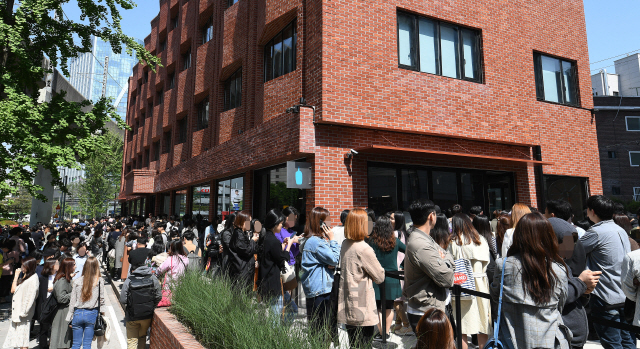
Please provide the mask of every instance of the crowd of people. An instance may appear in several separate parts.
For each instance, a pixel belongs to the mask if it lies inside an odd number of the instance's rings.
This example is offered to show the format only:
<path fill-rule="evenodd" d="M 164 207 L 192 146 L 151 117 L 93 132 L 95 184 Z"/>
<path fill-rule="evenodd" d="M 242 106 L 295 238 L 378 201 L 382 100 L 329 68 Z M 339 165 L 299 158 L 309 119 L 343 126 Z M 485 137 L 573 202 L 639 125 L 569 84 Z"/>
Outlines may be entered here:
<path fill-rule="evenodd" d="M 507 348 L 583 348 L 592 328 L 604 348 L 636 348 L 636 334 L 607 325 L 598 319 L 640 326 L 640 252 L 635 239 L 638 219 L 604 196 L 592 196 L 586 201 L 585 219 L 576 221 L 570 203 L 560 200 L 550 200 L 542 211 L 517 202 L 509 211 L 496 211 L 487 216 L 478 205 L 466 210 L 458 204 L 444 210 L 428 200 L 415 200 L 406 211 L 394 211 L 376 215 L 372 209 L 353 208 L 339 213 L 340 226 L 330 227 L 331 212 L 319 206 L 302 215 L 295 207 L 270 210 L 260 221 L 244 210 L 210 221 L 199 215 L 145 217 L 106 218 L 77 223 L 5 229 L 0 238 L 2 273 L 0 281 L 0 302 L 12 295 L 11 328 L 3 347 L 27 347 L 36 321 L 40 324 L 38 335 L 41 348 L 90 348 L 105 292 L 99 264 L 106 268 L 112 279 L 124 281 L 119 300 L 125 305 L 128 348 L 144 348 L 155 307 L 171 305 L 170 287 L 189 269 L 231 279 L 233 286 L 255 292 L 256 301 L 265 302 L 285 327 L 291 324 L 298 309 L 298 283 L 304 292 L 308 326 L 337 345 L 339 326 L 346 330 L 350 347 L 365 347 L 376 341 L 388 340 L 392 332 L 400 336 L 417 335 L 417 348 L 454 348 L 457 328 L 465 349 L 470 339 L 481 349 L 493 335 L 496 319 L 500 319 L 498 338 Z M 459 309 L 450 288 L 462 278 L 463 286 L 490 295 L 489 299 L 462 293 Z M 51 313 L 51 297 L 57 305 Z M 461 319 L 453 317 L 459 311 Z"/>

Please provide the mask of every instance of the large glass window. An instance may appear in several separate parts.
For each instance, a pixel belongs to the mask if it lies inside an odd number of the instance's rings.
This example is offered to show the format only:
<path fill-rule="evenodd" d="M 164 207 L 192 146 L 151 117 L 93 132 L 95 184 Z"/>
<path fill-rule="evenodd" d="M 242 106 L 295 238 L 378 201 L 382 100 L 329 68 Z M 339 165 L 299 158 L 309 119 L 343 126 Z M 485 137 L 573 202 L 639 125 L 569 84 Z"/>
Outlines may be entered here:
<path fill-rule="evenodd" d="M 627 116 L 625 117 L 626 123 L 626 130 L 629 131 L 640 131 L 640 116 Z"/>
<path fill-rule="evenodd" d="M 198 112 L 197 117 L 198 115 L 197 124 L 197 130 L 200 130 L 208 127 L 209 117 L 209 101 L 207 96 L 198 106 Z"/>
<path fill-rule="evenodd" d="M 279 33 L 274 36 L 272 40 L 267 43 L 264 48 L 264 80 L 265 82 L 286 74 L 295 70 L 296 68 L 296 21 L 294 21 L 288 25 Z"/>
<path fill-rule="evenodd" d="M 432 176 L 433 195 L 432 200 L 444 210 L 459 202 L 458 199 L 458 187 L 457 183 L 456 172 L 442 171 L 433 171 Z"/>
<path fill-rule="evenodd" d="M 589 196 L 588 179 L 580 177 L 561 176 L 551 175 L 543 175 L 546 194 L 546 200 L 565 200 L 571 204 L 574 216 L 574 221 L 579 221 L 586 218 L 583 213 L 586 208 L 586 201 Z"/>
<path fill-rule="evenodd" d="M 171 130 L 167 130 L 169 131 L 164 132 L 163 137 L 163 143 L 164 141 L 163 148 L 163 153 L 169 153 L 171 150 L 172 143 L 171 136 L 172 135 Z"/>
<path fill-rule="evenodd" d="M 192 187 L 192 200 L 191 211 L 194 216 L 199 214 L 205 219 L 209 220 L 209 214 L 210 192 L 210 185 L 208 182 Z"/>
<path fill-rule="evenodd" d="M 218 217 L 223 217 L 235 211 L 239 211 L 243 210 L 244 204 L 244 176 L 221 181 L 218 182 L 217 195 L 217 210 Z"/>
<path fill-rule="evenodd" d="M 398 12 L 398 58 L 399 66 L 403 68 L 455 78 L 480 82 L 480 64 L 481 60 L 480 41 L 480 32 L 460 26 L 406 13 Z"/>
<path fill-rule="evenodd" d="M 394 208 L 398 207 L 397 184 L 397 171 L 395 168 L 375 167 L 369 167 L 368 176 L 368 196 L 369 208 L 373 209 L 378 214 L 384 214 L 388 208 Z"/>
<path fill-rule="evenodd" d="M 542 100 L 557 103 L 571 105 L 578 105 L 577 76 L 577 71 L 575 63 L 538 53 L 534 53 L 534 64 L 536 83 L 536 92 L 538 100 Z"/>
<path fill-rule="evenodd" d="M 634 167 L 640 166 L 640 151 L 629 151 L 630 163 L 631 166 Z"/>
<path fill-rule="evenodd" d="M 240 68 L 230 77 L 225 81 L 224 86 L 224 111 L 236 108 L 241 106 L 242 76 L 242 69 Z"/>
<path fill-rule="evenodd" d="M 213 36 L 213 22 L 212 18 L 210 18 L 205 25 L 202 30 L 202 42 L 203 44 L 211 40 Z"/>
<path fill-rule="evenodd" d="M 178 120 L 178 144 L 180 144 L 186 142 L 187 138 L 188 118 L 186 117 L 181 118 L 183 119 Z"/>
<path fill-rule="evenodd" d="M 171 213 L 170 209 L 171 205 L 170 194 L 168 193 L 164 194 L 163 194 L 162 198 L 163 208 L 162 213 L 166 215 L 170 215 Z"/>
<path fill-rule="evenodd" d="M 173 213 L 176 217 L 178 219 L 186 214 L 186 207 L 187 189 L 183 189 L 175 191 L 174 202 L 174 208 Z"/>
<path fill-rule="evenodd" d="M 298 224 L 303 228 L 306 208 L 306 190 L 302 189 L 286 188 L 287 174 L 286 165 L 282 165 L 274 168 L 260 170 L 254 173 L 253 203 L 253 213 L 256 218 L 263 219 L 268 211 L 275 208 L 281 210 L 289 206 L 297 208 L 300 213 Z"/>

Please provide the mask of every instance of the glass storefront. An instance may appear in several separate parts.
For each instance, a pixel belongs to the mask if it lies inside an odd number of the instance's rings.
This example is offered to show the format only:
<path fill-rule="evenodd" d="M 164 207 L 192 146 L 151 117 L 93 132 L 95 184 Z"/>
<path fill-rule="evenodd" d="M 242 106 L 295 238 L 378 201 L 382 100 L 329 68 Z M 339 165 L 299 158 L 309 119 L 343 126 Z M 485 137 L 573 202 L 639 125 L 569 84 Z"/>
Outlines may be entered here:
<path fill-rule="evenodd" d="M 300 189 L 287 188 L 286 182 L 287 180 L 287 174 L 286 163 L 273 168 L 260 170 L 254 173 L 253 208 L 253 213 L 256 218 L 263 219 L 270 209 L 277 209 L 282 210 L 289 206 L 294 206 L 300 213 L 298 225 L 304 224 L 304 219 L 306 208 L 306 190 Z"/>
<path fill-rule="evenodd" d="M 171 215 L 171 210 L 170 212 L 171 206 L 171 201 L 170 194 L 168 193 L 164 194 L 162 194 L 162 202 L 163 206 L 162 213 L 168 216 Z"/>
<path fill-rule="evenodd" d="M 210 187 L 210 183 L 206 182 L 196 186 L 192 186 L 192 197 L 191 210 L 193 215 L 195 216 L 199 214 L 203 217 L 203 219 L 209 220 Z"/>
<path fill-rule="evenodd" d="M 368 207 L 373 209 L 377 215 L 383 214 L 393 210 L 407 210 L 412 201 L 421 198 L 430 199 L 436 204 L 444 211 L 459 202 L 467 212 L 472 206 L 481 206 L 488 216 L 493 209 L 504 210 L 509 210 L 515 201 L 515 196 L 513 174 L 509 172 L 503 172 L 448 168 L 437 168 L 397 164 L 369 163 L 368 168 Z"/>
<path fill-rule="evenodd" d="M 575 217 L 574 222 L 575 222 L 585 219 L 584 210 L 586 210 L 586 202 L 589 196 L 588 178 L 578 177 L 548 175 L 544 175 L 545 199 L 548 200 L 565 200 L 571 204 Z M 544 210 L 544 208 L 539 209 Z"/>
<path fill-rule="evenodd" d="M 216 210 L 218 217 L 226 217 L 230 212 L 243 210 L 244 204 L 244 177 L 237 177 L 235 178 L 219 181 L 218 180 L 217 189 L 217 206 Z"/>
<path fill-rule="evenodd" d="M 186 214 L 186 203 L 187 189 L 183 189 L 175 191 L 174 204 L 174 210 L 173 212 L 176 217 L 176 219 L 179 219 Z"/>

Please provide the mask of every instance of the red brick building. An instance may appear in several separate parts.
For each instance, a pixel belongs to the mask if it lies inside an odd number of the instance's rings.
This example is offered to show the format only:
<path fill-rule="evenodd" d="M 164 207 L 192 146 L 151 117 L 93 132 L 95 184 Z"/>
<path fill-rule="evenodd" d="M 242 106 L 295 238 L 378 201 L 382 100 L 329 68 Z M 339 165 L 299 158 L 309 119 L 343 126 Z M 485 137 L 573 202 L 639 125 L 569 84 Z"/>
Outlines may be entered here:
<path fill-rule="evenodd" d="M 323 206 L 331 211 L 334 224 L 343 208 L 372 207 L 378 212 L 406 208 L 411 200 L 425 196 L 445 208 L 458 201 L 466 208 L 480 204 L 485 210 L 508 209 L 517 201 L 538 207 L 547 198 L 568 197 L 580 217 L 585 196 L 602 192 L 595 123 L 593 119 L 586 32 L 583 5 L 581 0 L 524 2 L 441 0 L 422 2 L 408 1 L 210 0 L 160 0 L 160 14 L 151 22 L 152 32 L 145 40 L 146 49 L 162 58 L 163 66 L 154 73 L 147 65 L 135 65 L 130 82 L 127 121 L 134 131 L 127 132 L 121 197 L 129 213 L 223 214 L 231 209 L 248 209 L 260 218 L 269 208 L 288 206 Z M 313 189 L 286 189 L 286 161 L 301 160 L 312 164 Z M 299 105 L 302 97 L 306 106 L 290 108 Z"/>

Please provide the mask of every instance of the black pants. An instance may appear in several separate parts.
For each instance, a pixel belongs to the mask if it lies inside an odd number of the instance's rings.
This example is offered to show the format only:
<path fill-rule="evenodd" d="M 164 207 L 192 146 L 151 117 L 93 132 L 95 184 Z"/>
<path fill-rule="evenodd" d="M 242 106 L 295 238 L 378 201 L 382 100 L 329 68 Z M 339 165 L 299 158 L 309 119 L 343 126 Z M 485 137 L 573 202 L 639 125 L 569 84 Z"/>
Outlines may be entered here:
<path fill-rule="evenodd" d="M 328 326 L 332 323 L 331 318 L 331 308 L 332 304 L 331 299 L 331 293 L 325 294 L 310 298 L 306 298 L 307 318 L 308 318 L 309 326 L 315 331 L 328 331 L 329 327 Z"/>
<path fill-rule="evenodd" d="M 357 326 L 346 325 L 346 328 L 349 340 L 349 348 L 367 348 L 371 347 L 372 339 L 374 334 L 374 330 L 375 326 L 365 326 L 361 327 Z"/>
<path fill-rule="evenodd" d="M 10 295 L 11 287 L 14 276 L 15 275 L 3 275 L 0 279 L 0 297 L 7 297 Z"/>
<path fill-rule="evenodd" d="M 52 324 L 50 323 L 46 323 L 44 324 L 40 323 L 40 327 L 38 337 L 39 348 L 44 349 L 49 347 L 48 338 L 49 340 Z"/>

